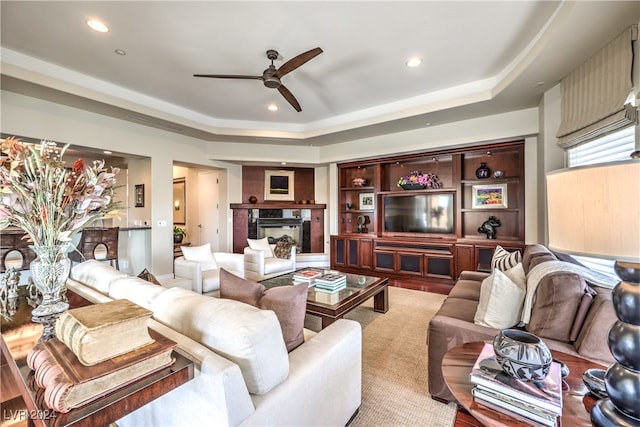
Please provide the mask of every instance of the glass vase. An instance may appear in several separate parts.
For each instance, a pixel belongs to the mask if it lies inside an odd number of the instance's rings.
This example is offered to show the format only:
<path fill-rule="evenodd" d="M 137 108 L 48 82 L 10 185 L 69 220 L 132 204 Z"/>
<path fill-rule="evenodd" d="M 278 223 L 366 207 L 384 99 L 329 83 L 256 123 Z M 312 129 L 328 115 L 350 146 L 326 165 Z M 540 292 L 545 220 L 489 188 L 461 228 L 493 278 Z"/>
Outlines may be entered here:
<path fill-rule="evenodd" d="M 66 281 L 70 272 L 71 262 L 67 255 L 69 244 L 62 244 L 50 246 L 30 245 L 31 249 L 36 253 L 36 259 L 31 262 L 30 267 L 32 279 L 38 291 L 42 297 L 42 301 L 32 312 L 33 321 L 43 324 L 44 330 L 42 340 L 46 340 L 55 337 L 55 320 L 70 307 L 66 299 Z"/>

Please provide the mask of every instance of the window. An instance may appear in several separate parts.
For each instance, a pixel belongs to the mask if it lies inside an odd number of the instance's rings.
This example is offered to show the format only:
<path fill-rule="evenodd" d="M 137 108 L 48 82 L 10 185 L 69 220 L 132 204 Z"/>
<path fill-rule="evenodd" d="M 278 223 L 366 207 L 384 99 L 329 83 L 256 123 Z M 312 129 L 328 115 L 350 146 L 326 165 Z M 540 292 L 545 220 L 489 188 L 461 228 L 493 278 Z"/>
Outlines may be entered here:
<path fill-rule="evenodd" d="M 568 167 L 573 167 L 599 163 L 628 160 L 630 155 L 635 149 L 635 127 L 631 126 L 622 130 L 583 144 L 567 149 Z M 614 261 L 605 259 L 580 256 L 573 256 L 580 262 L 592 270 L 615 277 L 617 277 L 613 269 Z"/>
<path fill-rule="evenodd" d="M 635 126 L 630 126 L 620 131 L 615 132 L 592 141 L 567 149 L 568 167 L 572 167 L 600 163 L 624 160 L 628 160 L 630 155 L 635 149 Z"/>

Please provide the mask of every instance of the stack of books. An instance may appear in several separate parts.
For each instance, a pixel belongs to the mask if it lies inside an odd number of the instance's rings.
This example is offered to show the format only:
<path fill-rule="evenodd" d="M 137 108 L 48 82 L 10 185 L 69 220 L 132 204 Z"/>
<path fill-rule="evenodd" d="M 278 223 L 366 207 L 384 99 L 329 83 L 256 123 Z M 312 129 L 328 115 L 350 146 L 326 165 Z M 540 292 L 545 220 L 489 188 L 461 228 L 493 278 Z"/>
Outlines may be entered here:
<path fill-rule="evenodd" d="M 559 363 L 553 361 L 549 373 L 545 379 L 540 381 L 521 381 L 505 373 L 496 360 L 492 344 L 486 343 L 471 371 L 470 380 L 475 386 L 472 391 L 475 402 L 486 406 L 494 410 L 508 414 L 521 421 L 529 424 L 556 427 L 558 423 L 556 418 L 562 414 L 562 386 L 561 367 Z"/>
<path fill-rule="evenodd" d="M 314 286 L 315 279 L 323 275 L 321 271 L 310 269 L 306 270 L 296 271 L 293 276 L 294 285 L 304 283 L 308 283 L 309 286 Z"/>
<path fill-rule="evenodd" d="M 148 329 L 148 321 L 152 312 L 127 300 L 118 300 L 69 310 L 61 315 L 56 324 L 56 338 L 38 343 L 27 356 L 27 364 L 33 371 L 34 384 L 41 390 L 34 390 L 51 409 L 60 412 L 68 412 L 72 409 L 85 405 L 119 388 L 170 365 L 175 361 L 172 355 L 176 343 Z"/>
<path fill-rule="evenodd" d="M 346 276 L 341 274 L 329 273 L 315 279 L 315 284 L 317 292 L 318 291 L 330 293 L 335 293 L 342 289 L 346 288 Z"/>

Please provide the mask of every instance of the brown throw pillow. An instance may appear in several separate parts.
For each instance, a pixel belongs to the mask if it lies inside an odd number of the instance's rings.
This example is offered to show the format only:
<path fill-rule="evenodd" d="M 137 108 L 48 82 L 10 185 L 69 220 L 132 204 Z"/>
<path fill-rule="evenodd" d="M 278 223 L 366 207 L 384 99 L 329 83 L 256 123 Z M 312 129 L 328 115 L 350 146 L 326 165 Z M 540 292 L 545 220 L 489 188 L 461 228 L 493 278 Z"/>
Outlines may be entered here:
<path fill-rule="evenodd" d="M 224 269 L 220 269 L 220 297 L 235 300 L 252 305 L 261 309 L 274 311 L 280 324 L 287 349 L 290 352 L 304 342 L 304 335 L 303 331 L 308 289 L 308 284 L 305 283 L 293 286 L 282 286 L 266 289 L 262 284 L 238 277 Z"/>
<path fill-rule="evenodd" d="M 581 276 L 571 273 L 558 272 L 548 274 L 542 278 L 536 290 L 535 299 L 531 313 L 530 321 L 526 328 L 528 332 L 532 333 L 542 338 L 552 339 L 563 342 L 571 342 L 571 332 L 585 293 L 587 285 Z"/>
<path fill-rule="evenodd" d="M 569 342 L 575 342 L 578 336 L 586 317 L 593 300 L 597 294 L 594 290 L 587 286 L 585 290 L 585 294 L 583 295 L 575 317 L 573 325 L 570 334 Z"/>
<path fill-rule="evenodd" d="M 281 240 L 276 243 L 276 245 L 273 250 L 274 255 L 278 258 L 290 259 L 291 249 L 293 245 L 293 243 Z"/>
<path fill-rule="evenodd" d="M 156 277 L 145 268 L 137 277 L 156 285 L 162 286 L 162 285 L 156 278 Z"/>

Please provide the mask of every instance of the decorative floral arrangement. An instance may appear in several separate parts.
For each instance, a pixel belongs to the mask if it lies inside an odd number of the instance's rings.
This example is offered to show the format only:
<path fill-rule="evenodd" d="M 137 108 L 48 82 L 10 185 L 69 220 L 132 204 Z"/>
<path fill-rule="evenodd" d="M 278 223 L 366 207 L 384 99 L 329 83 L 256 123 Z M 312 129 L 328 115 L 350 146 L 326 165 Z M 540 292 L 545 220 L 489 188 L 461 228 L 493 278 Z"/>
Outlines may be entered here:
<path fill-rule="evenodd" d="M 368 181 L 367 179 L 358 177 L 352 179 L 352 185 L 357 187 L 361 187 L 366 185 Z"/>
<path fill-rule="evenodd" d="M 431 173 L 422 174 L 421 172 L 417 171 L 412 171 L 409 175 L 401 177 L 397 183 L 397 187 L 401 187 L 405 185 L 420 185 L 425 187 L 423 188 L 441 188 L 441 183 L 437 176 Z"/>
<path fill-rule="evenodd" d="M 115 175 L 119 172 L 118 168 L 105 169 L 104 161 L 94 161 L 92 166 L 86 165 L 83 159 L 77 159 L 70 169 L 65 167 L 62 157 L 68 145 L 60 148 L 52 141 L 42 141 L 40 145 L 24 143 L 18 139 L 11 137 L 0 141 L 0 230 L 12 226 L 20 228 L 28 234 L 34 245 L 51 246 L 69 242 L 74 234 L 110 213 L 114 214 L 119 205 L 114 200 Z"/>

